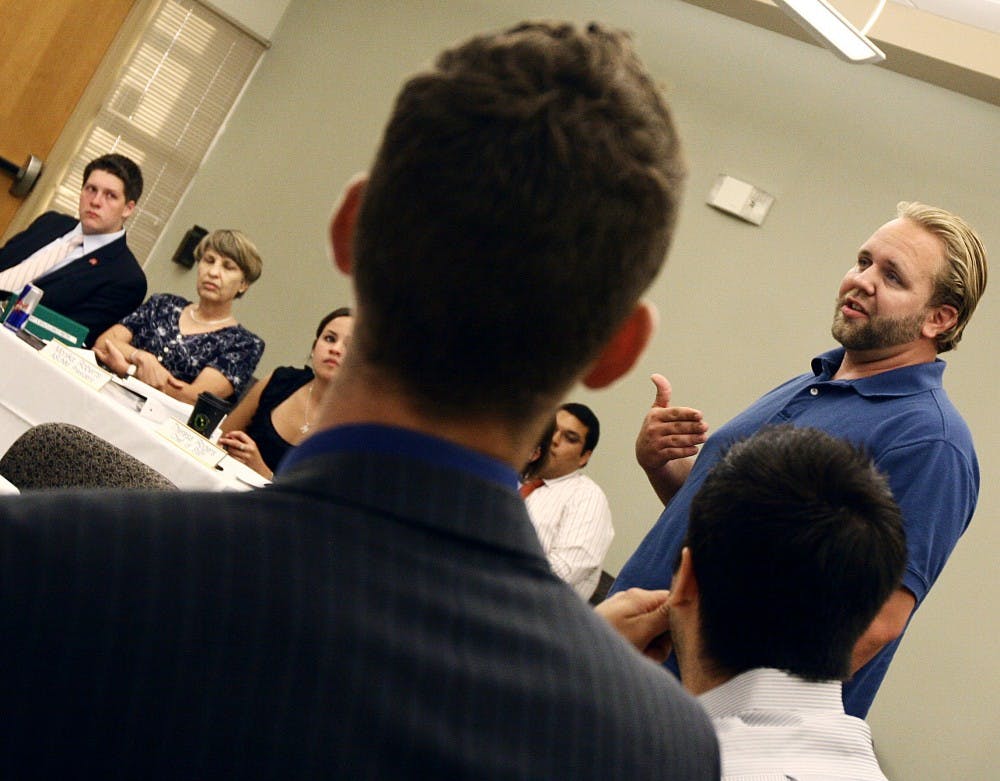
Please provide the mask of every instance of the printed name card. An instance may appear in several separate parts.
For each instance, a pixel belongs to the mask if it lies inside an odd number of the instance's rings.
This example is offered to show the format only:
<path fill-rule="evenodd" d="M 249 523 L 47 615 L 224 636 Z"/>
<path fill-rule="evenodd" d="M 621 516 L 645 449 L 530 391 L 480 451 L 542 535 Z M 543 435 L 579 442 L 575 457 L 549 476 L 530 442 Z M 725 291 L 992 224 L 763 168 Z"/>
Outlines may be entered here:
<path fill-rule="evenodd" d="M 159 434 L 206 466 L 213 468 L 225 457 L 226 452 L 201 435 L 174 418 L 169 417 L 155 430 Z"/>
<path fill-rule="evenodd" d="M 57 366 L 95 390 L 102 388 L 111 378 L 111 374 L 99 367 L 85 356 L 53 340 L 39 352 Z"/>

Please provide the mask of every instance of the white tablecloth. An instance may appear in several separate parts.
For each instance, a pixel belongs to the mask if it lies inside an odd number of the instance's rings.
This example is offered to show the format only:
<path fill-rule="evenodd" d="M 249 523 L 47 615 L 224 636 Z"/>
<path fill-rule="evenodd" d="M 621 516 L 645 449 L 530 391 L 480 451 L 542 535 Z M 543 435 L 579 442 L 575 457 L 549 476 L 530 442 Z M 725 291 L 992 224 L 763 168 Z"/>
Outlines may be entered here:
<path fill-rule="evenodd" d="M 267 481 L 227 455 L 219 465 L 221 469 L 208 467 L 156 432 L 157 422 L 144 418 L 108 393 L 95 390 L 44 357 L 5 327 L 0 326 L 0 453 L 5 452 L 12 442 L 31 426 L 45 422 L 67 422 L 88 430 L 138 458 L 158 471 L 182 489 L 244 490 Z"/>
<path fill-rule="evenodd" d="M 19 489 L 8 481 L 0 474 L 0 495 L 19 494 Z"/>

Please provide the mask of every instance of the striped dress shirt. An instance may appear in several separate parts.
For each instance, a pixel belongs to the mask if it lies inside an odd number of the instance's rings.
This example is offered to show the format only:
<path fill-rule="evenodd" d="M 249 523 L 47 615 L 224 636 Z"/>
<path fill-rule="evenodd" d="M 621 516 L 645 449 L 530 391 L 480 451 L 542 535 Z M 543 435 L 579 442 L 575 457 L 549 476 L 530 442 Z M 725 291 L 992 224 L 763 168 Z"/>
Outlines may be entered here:
<path fill-rule="evenodd" d="M 578 470 L 568 475 L 545 481 L 529 495 L 525 501 L 543 549 L 555 574 L 571 585 L 584 600 L 590 599 L 598 583 L 604 559 L 614 536 L 610 508 L 604 491 L 592 480 Z"/>
<path fill-rule="evenodd" d="M 840 682 L 809 682 L 780 670 L 761 668 L 748 671 L 701 695 L 699 699 L 714 723 L 720 743 L 723 781 L 873 781 L 887 781 L 875 757 L 870 729 L 864 720 L 844 714 Z"/>

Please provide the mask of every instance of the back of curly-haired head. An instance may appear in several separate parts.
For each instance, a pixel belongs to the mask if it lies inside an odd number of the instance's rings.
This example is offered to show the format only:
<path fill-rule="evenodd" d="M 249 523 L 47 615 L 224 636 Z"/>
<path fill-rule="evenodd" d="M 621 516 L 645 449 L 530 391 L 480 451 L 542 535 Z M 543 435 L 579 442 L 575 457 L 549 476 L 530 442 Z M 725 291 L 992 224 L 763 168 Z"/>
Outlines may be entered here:
<path fill-rule="evenodd" d="M 498 34 L 475 37 L 441 54 L 434 68 L 409 80 L 398 97 L 367 185 L 356 231 L 353 269 L 362 316 L 353 346 L 370 364 L 389 370 L 420 405 L 437 415 L 458 417 L 479 411 L 517 421 L 537 412 L 572 381 L 626 317 L 662 265 L 676 219 L 684 170 L 669 110 L 624 33 L 593 25 L 581 29 L 565 23 L 525 23 Z"/>

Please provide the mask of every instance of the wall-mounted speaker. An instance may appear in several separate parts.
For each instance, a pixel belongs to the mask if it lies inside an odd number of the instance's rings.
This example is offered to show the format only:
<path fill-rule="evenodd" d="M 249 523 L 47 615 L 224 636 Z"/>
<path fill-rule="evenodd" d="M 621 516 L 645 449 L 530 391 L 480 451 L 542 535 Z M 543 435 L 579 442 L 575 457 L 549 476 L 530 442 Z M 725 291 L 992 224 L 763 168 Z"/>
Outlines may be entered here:
<path fill-rule="evenodd" d="M 193 267 L 195 263 L 194 251 L 201 239 L 209 233 L 205 228 L 195 225 L 186 232 L 172 258 L 173 262 L 177 263 L 189 269 Z"/>

